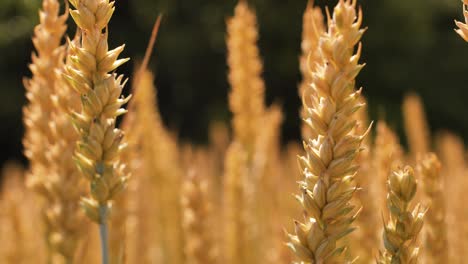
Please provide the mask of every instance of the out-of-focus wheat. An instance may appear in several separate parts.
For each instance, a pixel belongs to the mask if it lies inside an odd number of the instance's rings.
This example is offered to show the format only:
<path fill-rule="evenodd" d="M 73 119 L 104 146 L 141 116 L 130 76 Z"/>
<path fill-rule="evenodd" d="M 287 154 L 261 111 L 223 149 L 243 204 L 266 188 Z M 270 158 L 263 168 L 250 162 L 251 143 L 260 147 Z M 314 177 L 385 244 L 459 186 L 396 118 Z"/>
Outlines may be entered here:
<path fill-rule="evenodd" d="M 340 0 L 334 10 L 333 18 L 328 17 L 328 30 L 320 39 L 320 50 L 322 58 L 322 62 L 312 74 L 312 87 L 317 93 L 312 99 L 312 105 L 303 105 L 307 110 L 307 117 L 306 122 L 318 137 L 304 141 L 304 148 L 307 154 L 298 158 L 304 179 L 301 184 L 302 192 L 298 199 L 306 212 L 305 223 L 295 222 L 296 228 L 295 235 L 290 235 L 289 246 L 300 260 L 307 263 L 334 263 L 347 246 L 340 244 L 342 238 L 354 230 L 351 225 L 356 218 L 356 207 L 350 203 L 353 195 L 357 189 L 353 179 L 357 172 L 356 157 L 360 150 L 361 143 L 365 135 L 357 134 L 355 129 L 357 122 L 352 115 L 363 106 L 360 100 L 360 90 L 355 91 L 355 78 L 363 67 L 359 62 L 361 48 L 354 54 L 355 46 L 359 41 L 364 31 L 361 27 L 362 13 L 356 11 L 356 1 Z"/>
<path fill-rule="evenodd" d="M 54 91 L 54 85 L 56 78 L 55 71 L 59 66 L 64 55 L 64 47 L 60 46 L 63 35 L 66 30 L 66 24 L 67 14 L 59 15 L 59 4 L 57 0 L 43 0 L 42 9 L 39 13 L 39 24 L 35 27 L 34 32 L 33 42 L 36 52 L 32 56 L 32 62 L 29 67 L 33 75 L 31 79 L 24 79 L 24 85 L 26 89 L 26 96 L 28 100 L 28 104 L 24 109 L 24 121 L 26 130 L 23 142 L 25 148 L 24 153 L 31 163 L 30 170 L 31 177 L 35 177 L 39 182 L 41 177 L 46 177 L 48 168 L 46 155 L 49 142 L 50 142 L 50 132 L 49 123 L 53 110 L 52 95 Z"/>
<path fill-rule="evenodd" d="M 417 185 L 413 170 L 411 167 L 408 166 L 403 169 L 392 170 L 388 178 L 387 185 L 388 189 L 387 204 L 390 214 L 390 218 L 385 226 L 383 234 L 383 243 L 386 249 L 380 255 L 378 262 L 382 264 L 405 263 L 417 263 L 419 252 L 417 245 L 417 237 L 423 226 L 423 222 L 425 211 L 418 203 L 412 211 L 409 207 L 410 203 L 413 199 L 416 193 Z"/>
<path fill-rule="evenodd" d="M 448 250 L 445 213 L 444 185 L 440 174 L 441 170 L 441 165 L 436 155 L 430 152 L 419 160 L 417 170 L 422 175 L 424 190 L 427 197 L 429 209 L 426 215 L 425 220 L 426 223 L 423 230 L 424 236 L 424 250 L 423 255 L 425 263 L 448 263 Z"/>
<path fill-rule="evenodd" d="M 176 264 L 183 263 L 184 256 L 183 251 L 183 235 L 181 221 L 180 192 L 182 169 L 178 146 L 175 138 L 165 128 L 157 107 L 153 74 L 147 70 L 139 72 L 139 81 L 135 91 L 135 97 L 132 105 L 135 125 L 132 137 L 137 148 L 141 151 L 140 172 L 135 172 L 135 177 L 141 177 L 139 184 L 141 188 L 138 195 L 142 195 L 139 208 L 141 227 L 140 232 L 144 232 L 146 239 L 140 242 L 140 247 L 151 247 L 142 261 L 172 263 Z M 149 198 L 154 203 L 145 203 Z"/>
<path fill-rule="evenodd" d="M 280 256 L 281 248 L 284 248 L 284 233 L 281 229 L 282 225 L 280 219 L 276 216 L 281 213 L 278 209 L 279 200 L 282 199 L 282 187 L 278 185 L 279 177 L 287 177 L 291 180 L 295 180 L 289 175 L 280 175 L 280 142 L 281 126 L 283 118 L 282 110 L 279 105 L 273 105 L 266 110 L 262 123 L 264 124 L 263 129 L 259 131 L 259 137 L 257 144 L 255 159 L 253 161 L 252 175 L 255 177 L 253 182 L 256 187 L 256 194 L 253 202 L 254 206 L 253 210 L 257 215 L 255 219 L 260 224 L 257 226 L 258 238 L 257 243 L 261 243 L 259 248 L 260 252 L 260 259 L 265 263 L 276 263 L 280 262 Z M 245 186 L 245 190 L 249 191 L 249 186 Z"/>
<path fill-rule="evenodd" d="M 242 248 L 242 244 L 244 233 L 244 227 L 245 225 L 243 207 L 243 197 L 244 193 L 242 188 L 243 180 L 246 175 L 247 153 L 239 142 L 233 142 L 228 148 L 225 159 L 225 170 L 223 187 L 224 193 L 223 202 L 224 206 L 223 219 L 224 244 L 223 253 L 224 253 L 223 260 L 225 263 L 236 264 L 241 264 L 244 257 Z"/>
<path fill-rule="evenodd" d="M 448 247 L 449 261 L 455 263 L 461 263 L 460 257 L 464 254 L 468 240 L 466 235 L 468 228 L 466 221 L 468 214 L 468 210 L 464 201 L 466 192 L 465 187 L 468 183 L 466 175 L 465 151 L 465 147 L 461 138 L 449 132 L 443 132 L 437 135 L 437 144 L 438 154 L 443 165 L 442 174 L 445 176 L 444 181 L 445 185 L 444 190 L 446 201 L 445 205 L 447 210 L 446 216 L 447 226 Z M 456 226 L 459 228 L 450 228 Z"/>
<path fill-rule="evenodd" d="M 0 263 L 17 263 L 21 264 L 32 263 L 45 263 L 48 259 L 48 250 L 44 242 L 43 235 L 44 227 L 42 221 L 31 221 L 35 219 L 41 219 L 41 207 L 36 194 L 29 191 L 24 184 L 24 168 L 19 164 L 12 162 L 7 162 L 2 169 L 0 176 L 2 180 L 0 191 L 0 236 L 4 242 L 0 244 Z M 52 262 L 56 264 L 61 262 Z"/>
<path fill-rule="evenodd" d="M 33 62 L 30 67 L 33 74 L 32 79 L 24 81 L 28 91 L 27 96 L 30 102 L 25 108 L 24 115 L 26 130 L 24 142 L 26 155 L 31 162 L 30 176 L 28 178 L 29 185 L 46 199 L 44 206 L 44 218 L 46 229 L 46 241 L 49 247 L 49 261 L 56 263 L 70 263 L 74 257 L 78 242 L 82 234 L 84 223 L 83 218 L 79 210 L 77 201 L 81 195 L 83 190 L 80 177 L 76 167 L 73 163 L 72 158 L 77 135 L 69 121 L 69 109 L 77 110 L 79 102 L 78 98 L 72 98 L 70 89 L 63 82 L 60 76 L 64 63 L 65 47 L 59 45 L 66 29 L 66 20 L 69 14 L 59 15 L 59 2 L 55 0 L 44 0 L 40 14 L 40 23 L 36 26 L 33 42 L 38 54 L 33 54 Z"/>
<path fill-rule="evenodd" d="M 229 96 L 229 106 L 233 116 L 232 120 L 234 144 L 239 144 L 235 147 L 236 151 L 227 153 L 236 153 L 243 152 L 247 155 L 243 165 L 243 173 L 226 171 L 234 168 L 230 165 L 225 164 L 225 182 L 228 186 L 232 183 L 240 184 L 239 188 L 226 186 L 226 199 L 232 201 L 237 200 L 239 207 L 228 207 L 227 210 L 238 210 L 234 212 L 225 212 L 230 220 L 224 223 L 229 226 L 234 222 L 243 221 L 243 227 L 237 231 L 243 234 L 230 237 L 226 243 L 226 262 L 231 263 L 241 263 L 250 264 L 257 263 L 263 259 L 262 252 L 261 224 L 259 220 L 258 203 L 260 170 L 255 170 L 255 159 L 260 155 L 258 143 L 266 109 L 264 100 L 265 86 L 261 76 L 262 70 L 262 64 L 257 46 L 258 32 L 255 12 L 251 10 L 246 1 L 239 1 L 234 10 L 234 16 L 227 21 L 227 41 L 228 56 L 227 60 L 229 68 L 228 78 L 231 88 Z M 240 247 L 243 255 L 233 253 Z M 232 157 L 226 157 L 226 161 L 236 159 Z M 238 179 L 227 179 L 237 175 Z M 230 240 L 236 237 L 243 240 Z M 233 200 L 227 197 L 239 197 Z M 239 192 L 235 195 L 228 192 Z M 238 219 L 230 217 L 235 215 Z"/>
<path fill-rule="evenodd" d="M 210 232 L 211 232 L 210 224 L 209 220 L 212 208 L 207 196 L 208 189 L 207 182 L 199 175 L 192 171 L 184 182 L 182 189 L 182 196 L 181 201 L 183 209 L 183 226 L 186 236 L 185 251 L 186 259 L 185 263 L 192 264 L 207 264 L 216 263 L 216 253 Z"/>
<path fill-rule="evenodd" d="M 360 167 L 356 177 L 357 186 L 361 188 L 356 194 L 357 199 L 362 208 L 359 216 L 356 221 L 357 229 L 351 236 L 350 240 L 352 252 L 359 256 L 359 260 L 366 264 L 374 261 L 377 250 L 378 240 L 376 229 L 380 223 L 380 215 L 379 211 L 380 205 L 375 197 L 374 189 L 377 178 L 375 173 L 372 169 L 371 162 L 372 155 L 371 151 L 372 149 L 370 137 L 366 137 L 361 144 L 362 149 L 357 156 L 357 163 Z M 367 104 L 366 100 L 362 97 L 363 101 L 366 105 L 357 111 L 355 116 L 358 123 L 356 130 L 356 134 L 364 134 L 370 125 L 368 113 Z"/>
<path fill-rule="evenodd" d="M 426 116 L 421 98 L 415 94 L 410 94 L 405 97 L 402 107 L 406 135 L 408 139 L 409 148 L 412 155 L 412 160 L 415 161 L 417 155 L 421 155 L 426 153 L 430 151 L 430 134 Z"/>
<path fill-rule="evenodd" d="M 392 168 L 396 168 L 402 165 L 404 161 L 404 153 L 398 137 L 395 132 L 391 129 L 385 121 L 379 120 L 376 127 L 376 134 L 375 141 L 372 153 L 373 154 L 372 161 L 372 170 L 375 175 L 375 179 L 371 188 L 373 199 L 375 199 L 378 207 L 381 208 L 385 206 L 386 193 L 385 189 L 387 178 Z"/>
<path fill-rule="evenodd" d="M 227 39 L 229 74 L 228 74 L 231 91 L 229 95 L 229 103 L 230 109 L 233 114 L 233 120 L 234 138 L 244 145 L 250 157 L 253 153 L 258 135 L 259 125 L 265 110 L 264 101 L 265 86 L 261 77 L 262 67 L 258 48 L 256 44 L 258 37 L 258 31 L 255 13 L 251 10 L 246 1 L 239 1 L 235 8 L 234 16 L 227 21 Z"/>

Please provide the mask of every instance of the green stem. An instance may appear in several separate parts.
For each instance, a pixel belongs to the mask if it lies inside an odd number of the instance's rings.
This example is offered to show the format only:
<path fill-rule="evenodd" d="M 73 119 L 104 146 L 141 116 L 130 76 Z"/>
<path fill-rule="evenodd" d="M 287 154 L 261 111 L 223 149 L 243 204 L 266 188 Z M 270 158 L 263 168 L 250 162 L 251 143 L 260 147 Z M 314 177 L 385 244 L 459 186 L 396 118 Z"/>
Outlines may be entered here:
<path fill-rule="evenodd" d="M 107 215 L 107 207 L 105 204 L 99 206 L 99 213 L 101 221 L 99 225 L 99 229 L 101 241 L 101 242 L 102 264 L 108 264 L 109 262 L 108 238 Z"/>

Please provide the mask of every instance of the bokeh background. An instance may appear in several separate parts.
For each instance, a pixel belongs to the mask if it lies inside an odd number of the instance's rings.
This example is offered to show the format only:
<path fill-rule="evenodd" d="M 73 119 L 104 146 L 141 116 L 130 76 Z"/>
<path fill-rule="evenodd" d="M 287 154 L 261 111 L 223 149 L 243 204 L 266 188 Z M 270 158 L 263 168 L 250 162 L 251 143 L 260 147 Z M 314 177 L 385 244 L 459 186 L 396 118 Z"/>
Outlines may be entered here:
<path fill-rule="evenodd" d="M 460 0 L 360 0 L 364 15 L 364 25 L 369 28 L 363 39 L 363 60 L 367 65 L 359 77 L 359 84 L 364 87 L 364 94 L 368 99 L 372 118 L 385 117 L 399 133 L 403 133 L 400 108 L 403 96 L 410 91 L 416 92 L 423 98 L 432 130 L 449 129 L 467 138 L 468 134 L 468 45 L 454 33 L 454 19 L 462 19 L 462 9 Z M 113 47 L 123 43 L 127 44 L 124 55 L 133 59 L 120 70 L 130 77 L 135 62 L 143 56 L 154 21 L 159 13 L 163 13 L 164 17 L 150 68 L 156 72 L 159 106 L 166 124 L 180 135 L 182 141 L 206 142 L 208 124 L 213 120 L 223 120 L 229 122 L 230 114 L 226 104 L 228 92 L 225 37 L 225 19 L 232 15 L 236 0 L 213 1 L 205 0 L 116 0 L 117 9 L 110 24 L 110 41 Z M 260 32 L 259 45 L 264 62 L 264 77 L 267 87 L 267 102 L 280 102 L 284 110 L 283 141 L 298 140 L 300 121 L 297 114 L 300 102 L 297 92 L 297 85 L 300 80 L 298 61 L 300 50 L 302 16 L 307 0 L 280 1 L 272 0 L 248 0 L 257 12 Z M 0 0 L 0 165 L 10 159 L 23 160 L 21 139 L 23 134 L 22 111 L 25 100 L 22 78 L 30 75 L 27 65 L 30 61 L 32 29 L 38 20 L 37 13 L 41 0 Z M 336 1 L 315 0 L 315 4 L 333 6 Z M 73 37 L 74 27 L 70 24 L 69 33 Z"/>

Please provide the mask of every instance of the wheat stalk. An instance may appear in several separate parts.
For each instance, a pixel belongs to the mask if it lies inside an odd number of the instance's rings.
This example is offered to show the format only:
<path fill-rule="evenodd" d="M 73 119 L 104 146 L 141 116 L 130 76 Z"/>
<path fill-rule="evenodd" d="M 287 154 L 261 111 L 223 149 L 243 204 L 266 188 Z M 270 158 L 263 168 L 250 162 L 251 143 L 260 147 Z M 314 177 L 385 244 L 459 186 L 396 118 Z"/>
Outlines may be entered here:
<path fill-rule="evenodd" d="M 408 207 L 416 192 L 417 185 L 413 170 L 411 167 L 408 166 L 403 169 L 393 170 L 389 175 L 387 183 L 388 188 L 387 205 L 390 212 L 390 219 L 385 226 L 383 234 L 383 239 L 385 250 L 379 255 L 378 263 L 399 263 L 403 264 L 408 263 L 417 263 L 419 248 L 416 247 L 417 237 L 422 228 L 425 212 L 419 204 L 411 211 Z"/>
<path fill-rule="evenodd" d="M 312 98 L 312 105 L 305 105 L 309 116 L 305 121 L 318 137 L 304 141 L 305 156 L 300 157 L 299 161 L 304 180 L 301 184 L 303 191 L 298 198 L 306 213 L 305 223 L 296 222 L 296 235 L 290 235 L 289 246 L 300 260 L 307 263 L 333 263 L 344 250 L 346 246 L 339 246 L 340 239 L 354 230 L 351 226 L 356 217 L 355 207 L 350 202 L 357 188 L 354 183 L 354 177 L 358 170 L 355 160 L 360 149 L 360 145 L 365 135 L 357 135 L 353 129 L 357 125 L 352 116 L 363 105 L 360 101 L 360 90 L 355 91 L 355 78 L 363 66 L 358 63 L 360 56 L 360 47 L 355 55 L 354 48 L 359 41 L 364 31 L 360 29 L 362 18 L 362 12 L 356 12 L 356 1 L 340 0 L 334 10 L 333 18 L 328 17 L 328 30 L 320 39 L 320 50 L 323 61 L 312 75 L 312 87 L 317 95 Z"/>

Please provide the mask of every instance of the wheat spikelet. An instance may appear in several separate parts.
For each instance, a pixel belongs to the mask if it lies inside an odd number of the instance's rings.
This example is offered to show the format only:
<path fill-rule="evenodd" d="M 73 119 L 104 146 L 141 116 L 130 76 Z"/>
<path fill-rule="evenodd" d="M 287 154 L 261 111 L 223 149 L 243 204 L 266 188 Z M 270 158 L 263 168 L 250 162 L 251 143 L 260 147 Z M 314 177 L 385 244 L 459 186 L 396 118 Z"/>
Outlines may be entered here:
<path fill-rule="evenodd" d="M 463 6 L 462 4 L 463 9 L 463 13 L 465 21 L 465 23 L 459 21 L 455 21 L 455 25 L 459 28 L 455 30 L 457 34 L 459 34 L 467 43 L 468 41 L 468 9 L 467 11 L 468 1 L 466 0 L 462 0 Z"/>
<path fill-rule="evenodd" d="M 390 212 L 390 218 L 385 226 L 383 234 L 383 238 L 385 249 L 380 255 L 377 263 L 417 263 L 419 249 L 416 245 L 418 235 L 422 228 L 425 212 L 418 203 L 412 211 L 408 206 L 416 194 L 417 185 L 413 170 L 411 167 L 408 166 L 403 169 L 393 170 L 389 175 L 387 183 L 388 190 L 387 201 L 387 205 Z"/>
<path fill-rule="evenodd" d="M 358 63 L 360 55 L 360 49 L 353 55 L 355 45 L 359 42 L 364 30 L 360 29 L 362 18 L 361 12 L 356 12 L 356 1 L 348 1 L 340 0 L 334 10 L 333 18 L 329 18 L 328 25 L 328 30 L 320 39 L 320 50 L 323 62 L 312 75 L 312 88 L 316 90 L 312 106 L 305 105 L 309 116 L 305 121 L 318 137 L 304 141 L 305 156 L 299 157 L 299 161 L 304 180 L 301 184 L 303 191 L 298 199 L 306 212 L 305 223 L 296 222 L 296 235 L 290 235 L 290 241 L 289 246 L 300 260 L 306 263 L 334 263 L 342 253 L 346 246 L 340 246 L 340 239 L 353 231 L 352 223 L 356 217 L 356 208 L 350 202 L 356 190 L 354 178 L 358 170 L 355 160 L 364 136 L 355 133 L 356 121 L 352 118 L 355 111 L 362 107 L 360 100 L 360 90 L 355 91 L 355 78 L 363 66 Z"/>
<path fill-rule="evenodd" d="M 309 105 L 311 103 L 310 98 L 314 90 L 309 88 L 312 80 L 310 72 L 315 71 L 316 65 L 320 63 L 320 53 L 318 48 L 319 38 L 325 31 L 324 18 L 321 9 L 313 6 L 313 2 L 309 1 L 305 10 L 303 17 L 302 37 L 301 48 L 301 55 L 299 59 L 300 69 L 302 77 L 302 80 L 299 86 L 299 96 L 304 98 Z M 310 130 L 307 125 L 303 124 L 301 130 L 303 139 L 314 138 L 318 135 L 312 135 Z M 301 117 L 306 119 L 307 115 L 305 107 L 301 108 Z"/>
<path fill-rule="evenodd" d="M 208 264 L 216 262 L 215 257 L 214 245 L 209 233 L 211 232 L 209 219 L 212 209 L 207 197 L 207 181 L 202 178 L 193 171 L 188 173 L 189 174 L 182 187 L 182 197 L 181 201 L 183 209 L 183 226 L 186 236 L 185 252 L 186 258 L 186 263 L 195 264 Z"/>
<path fill-rule="evenodd" d="M 415 94 L 409 94 L 404 98 L 403 107 L 403 113 L 405 128 L 406 135 L 408 139 L 409 148 L 414 160 L 418 154 L 422 154 L 426 153 L 430 151 L 430 134 L 425 113 L 423 104 L 421 98 Z"/>
<path fill-rule="evenodd" d="M 429 209 L 426 215 L 425 220 L 426 224 L 423 230 L 425 234 L 424 251 L 424 259 L 425 263 L 448 263 L 448 251 L 446 227 L 445 214 L 445 203 L 442 178 L 440 174 L 441 170 L 441 165 L 436 155 L 432 153 L 429 153 L 419 160 L 417 168 L 423 179 L 424 190 L 429 201 Z"/>

